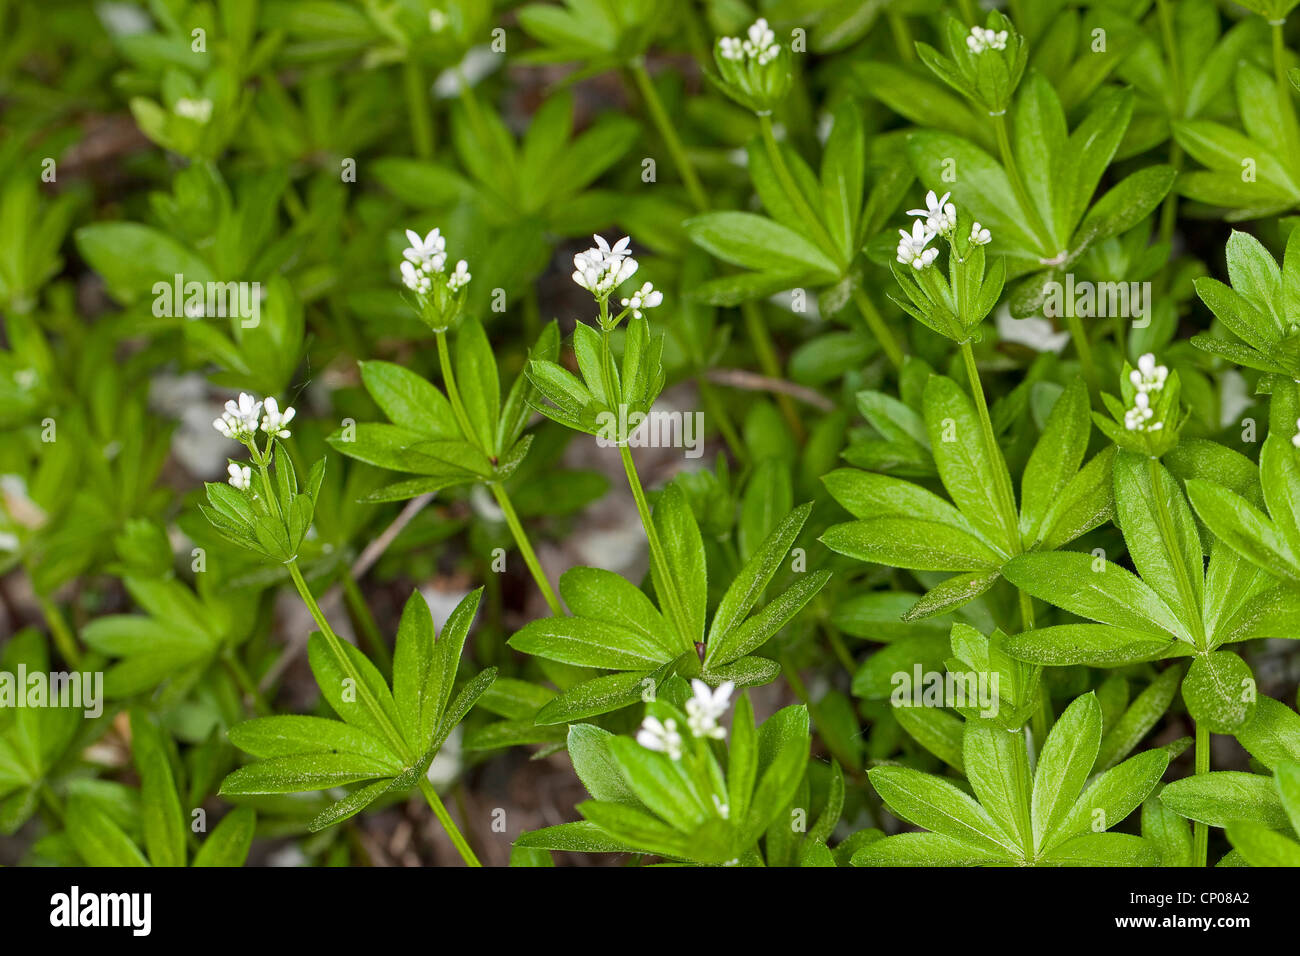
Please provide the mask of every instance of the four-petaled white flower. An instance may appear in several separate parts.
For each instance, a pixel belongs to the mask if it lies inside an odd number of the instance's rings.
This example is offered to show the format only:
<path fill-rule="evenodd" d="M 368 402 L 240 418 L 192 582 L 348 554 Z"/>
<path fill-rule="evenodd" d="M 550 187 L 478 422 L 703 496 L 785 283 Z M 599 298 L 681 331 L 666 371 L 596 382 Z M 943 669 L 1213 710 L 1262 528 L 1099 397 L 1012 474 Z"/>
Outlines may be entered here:
<path fill-rule="evenodd" d="M 1163 388 L 1168 375 L 1168 370 L 1166 366 L 1156 364 L 1154 354 L 1147 353 L 1139 357 L 1138 367 L 1130 371 L 1130 381 L 1139 393 L 1160 392 Z"/>
<path fill-rule="evenodd" d="M 951 193 L 946 193 L 941 197 L 937 197 L 935 192 L 931 190 L 927 194 L 925 201 L 927 208 L 907 210 L 907 215 L 925 218 L 925 228 L 931 233 L 938 235 L 946 235 L 956 226 L 956 206 L 949 201 Z"/>
<path fill-rule="evenodd" d="M 261 430 L 270 436 L 283 439 L 291 437 L 291 433 L 286 426 L 292 421 L 297 411 L 291 405 L 280 411 L 276 398 L 268 397 L 264 401 L 265 412 L 261 421 Z"/>
<path fill-rule="evenodd" d="M 439 229 L 434 227 L 423 239 L 414 230 L 406 229 L 406 237 L 411 244 L 403 253 L 405 259 L 420 267 L 426 273 L 434 272 L 439 273 L 443 271 L 446 258 L 445 248 L 446 242 Z"/>
<path fill-rule="evenodd" d="M 1009 35 L 1007 30 L 995 31 L 977 26 L 973 26 L 965 41 L 970 51 L 977 54 L 981 53 L 988 49 L 1005 50 Z"/>
<path fill-rule="evenodd" d="M 688 727 L 694 736 L 704 738 L 725 739 L 725 731 L 717 722 L 728 710 L 731 695 L 734 689 L 734 683 L 730 681 L 722 683 L 713 691 L 700 679 L 692 679 L 692 687 L 694 696 L 684 704 L 688 717 Z"/>
<path fill-rule="evenodd" d="M 455 270 L 447 277 L 447 285 L 450 290 L 454 292 L 468 284 L 472 277 L 468 270 L 467 261 L 462 259 L 457 262 Z"/>
<path fill-rule="evenodd" d="M 621 305 L 625 308 L 630 308 L 634 317 L 638 319 L 642 317 L 642 309 L 647 309 L 659 306 L 663 300 L 663 296 L 661 292 L 653 289 L 651 282 L 647 282 L 629 297 L 621 299 Z"/>
<path fill-rule="evenodd" d="M 991 240 L 991 233 L 987 228 L 983 228 L 979 222 L 973 222 L 970 237 L 971 243 L 975 245 L 983 245 L 988 244 Z"/>
<path fill-rule="evenodd" d="M 1135 404 L 1133 408 L 1127 410 L 1125 416 L 1125 426 L 1128 431 L 1151 432 L 1162 430 L 1163 422 L 1149 423 L 1154 414 L 1154 410 L 1150 406 L 1150 400 L 1148 392 L 1140 392 L 1134 398 Z"/>
<path fill-rule="evenodd" d="M 918 219 L 913 221 L 913 228 L 910 234 L 905 230 L 899 229 L 901 237 L 897 251 L 897 262 L 910 265 L 919 270 L 927 267 L 938 257 L 938 250 L 926 247 L 935 235 L 927 229 L 922 221 Z"/>
<path fill-rule="evenodd" d="M 629 254 L 630 238 L 625 236 L 611 247 L 601 236 L 593 236 L 596 246 L 574 255 L 574 272 L 572 276 L 574 282 L 591 293 L 599 300 L 604 300 L 620 285 L 632 276 L 638 270 L 638 262 Z"/>
<path fill-rule="evenodd" d="M 246 441 L 257 431 L 262 404 L 247 393 L 241 393 L 237 402 L 233 400 L 227 401 L 221 417 L 213 422 L 214 428 L 224 436 L 237 441 Z"/>
<path fill-rule="evenodd" d="M 682 738 L 677 729 L 676 721 L 672 718 L 662 721 L 652 716 L 646 716 L 635 738 L 641 746 L 654 751 L 666 753 L 673 760 L 680 759 L 682 752 Z"/>
<path fill-rule="evenodd" d="M 745 38 L 733 37 L 723 37 L 719 39 L 719 53 L 726 59 L 736 61 L 748 59 L 756 61 L 760 66 L 768 64 L 779 55 L 780 47 L 776 42 L 775 34 L 769 26 L 765 18 L 759 18 L 749 27 Z"/>
<path fill-rule="evenodd" d="M 245 491 L 249 489 L 251 485 L 251 468 L 248 466 L 243 466 L 231 461 L 228 465 L 229 484 L 238 490 Z"/>

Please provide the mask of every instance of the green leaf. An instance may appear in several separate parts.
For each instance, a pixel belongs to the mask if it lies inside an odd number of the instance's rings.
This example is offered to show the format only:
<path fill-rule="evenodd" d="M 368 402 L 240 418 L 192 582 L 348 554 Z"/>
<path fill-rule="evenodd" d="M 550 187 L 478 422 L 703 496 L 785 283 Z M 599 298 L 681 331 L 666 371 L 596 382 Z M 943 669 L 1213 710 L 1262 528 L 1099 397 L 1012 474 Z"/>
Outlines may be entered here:
<path fill-rule="evenodd" d="M 180 800 L 162 732 L 143 711 L 136 710 L 131 713 L 132 748 L 134 760 L 141 779 L 141 809 L 145 846 L 153 866 L 182 867 L 186 865 L 186 819 Z"/>
<path fill-rule="evenodd" d="M 1287 826 L 1289 821 L 1272 779 L 1266 776 L 1234 771 L 1216 771 L 1184 778 L 1167 785 L 1159 795 L 1165 806 L 1184 817 L 1221 828 L 1234 821 L 1253 821 L 1275 829 Z"/>
<path fill-rule="evenodd" d="M 380 739 L 366 730 L 336 720 L 304 715 L 274 715 L 245 721 L 230 728 L 227 736 L 236 747 L 255 757 L 264 758 L 313 754 L 338 753 L 351 754 L 390 764 L 395 772 L 402 769 L 394 755 Z"/>
<path fill-rule="evenodd" d="M 1036 766 L 1031 804 L 1031 816 L 1035 849 L 1046 848 L 1046 838 L 1058 828 L 1074 806 L 1091 771 L 1100 744 L 1101 726 L 1101 711 L 1094 694 L 1089 693 L 1073 701 L 1057 721 L 1045 740 Z"/>
<path fill-rule="evenodd" d="M 651 601 L 641 590 L 621 576 L 609 571 L 595 568 L 576 567 L 568 570 L 560 577 L 559 586 L 562 599 L 574 616 L 590 618 L 637 632 L 662 649 L 665 655 L 672 655 L 676 648 L 669 636 L 667 623 Z"/>
<path fill-rule="evenodd" d="M 682 619 L 674 622 L 684 650 L 703 640 L 707 598 L 707 567 L 703 543 L 696 520 L 684 493 L 676 483 L 667 486 L 655 506 L 652 519 L 663 549 L 666 566 L 661 571 L 668 576 L 665 580 L 651 568 L 656 594 L 660 596 L 660 604 L 665 603 L 664 595 L 674 592 L 682 599 Z"/>
<path fill-rule="evenodd" d="M 427 741 L 437 720 L 440 701 L 442 675 L 435 665 L 435 636 L 432 616 L 428 603 L 419 591 L 415 589 L 407 600 L 400 619 L 395 644 L 392 669 L 393 679 L 392 684 L 394 701 L 401 719 L 403 732 L 408 741 Z"/>
<path fill-rule="evenodd" d="M 904 767 L 880 766 L 871 769 L 868 773 L 872 785 L 894 815 L 910 823 L 973 845 L 988 853 L 1006 856 L 1016 851 L 1013 839 L 1001 829 L 983 807 L 956 787 L 940 778 Z"/>
<path fill-rule="evenodd" d="M 716 641 L 711 640 L 708 645 L 704 663 L 710 669 L 725 665 L 758 649 L 796 616 L 803 608 L 825 585 L 830 578 L 830 572 L 822 570 L 806 574 L 739 627 L 724 634 Z"/>
<path fill-rule="evenodd" d="M 594 725 L 577 723 L 569 727 L 567 738 L 567 748 L 576 773 L 589 794 L 596 800 L 624 804 L 636 807 L 642 805 L 625 781 L 618 764 L 610 752 L 609 745 L 616 735 Z"/>
<path fill-rule="evenodd" d="M 1254 717 L 1249 723 L 1235 731 L 1238 740 L 1251 756 L 1274 772 L 1283 761 L 1300 761 L 1300 715 L 1284 704 L 1271 698 L 1262 696 L 1258 699 Z"/>
<path fill-rule="evenodd" d="M 1300 867 L 1300 843 L 1286 837 L 1259 823 L 1247 821 L 1230 822 L 1226 828 L 1227 835 L 1234 848 L 1238 850 L 1252 867 Z"/>
<path fill-rule="evenodd" d="M 1195 658 L 1182 684 L 1182 691 L 1189 713 L 1198 724 L 1202 724 L 1213 733 L 1234 734 L 1249 724 L 1255 712 L 1256 700 L 1255 680 L 1250 667 L 1237 655 L 1228 651 L 1216 651 Z"/>
<path fill-rule="evenodd" d="M 885 518 L 839 524 L 828 528 L 820 540 L 831 550 L 865 561 L 914 570 L 933 571 L 947 571 L 996 570 L 1002 563 L 1002 558 L 975 536 L 949 525 L 908 518 Z"/>
<path fill-rule="evenodd" d="M 798 274 L 812 272 L 827 282 L 839 277 L 839 268 L 824 252 L 797 232 L 766 217 L 744 212 L 711 212 L 688 219 L 682 225 L 692 242 L 725 262 L 764 273 Z"/>
<path fill-rule="evenodd" d="M 1096 624 L 1074 624 L 1041 628 L 1008 637 L 1004 644 L 1006 651 L 1018 659 L 1051 666 L 1082 664 L 1101 667 L 1113 667 L 1136 662 L 1161 659 L 1177 647 L 1178 641 L 1162 640 L 1147 631 L 1137 631 Z"/>
<path fill-rule="evenodd" d="M 219 792 L 224 795 L 292 793 L 326 789 L 380 777 L 392 777 L 396 774 L 390 763 L 355 754 L 333 753 L 319 753 L 270 758 L 236 769 L 226 777 Z"/>
<path fill-rule="evenodd" d="M 476 321 L 467 321 L 462 323 L 457 333 L 455 356 L 457 386 L 460 393 L 466 416 L 473 434 L 467 437 L 492 459 L 504 452 L 495 443 L 500 415 L 501 394 L 495 357 L 482 324 Z"/>
<path fill-rule="evenodd" d="M 1043 859 L 1045 864 L 1064 866 L 1103 866 L 1146 867 L 1158 865 L 1159 854 L 1140 837 L 1128 834 L 1103 832 L 1086 834 L 1072 838 L 1049 852 Z"/>
<path fill-rule="evenodd" d="M 86 797 L 74 795 L 68 800 L 65 822 L 68 836 L 80 857 L 90 866 L 105 867 L 142 867 L 150 865 L 136 846 L 117 824 L 95 803 Z"/>
<path fill-rule="evenodd" d="M 886 867 L 909 866 L 976 866 L 1003 863 L 1007 860 L 1006 854 L 938 833 L 926 832 L 922 833 L 903 833 L 872 842 L 853 854 L 852 861 L 853 866 L 875 866 Z"/>
<path fill-rule="evenodd" d="M 1183 675 L 1183 667 L 1173 665 L 1161 672 L 1139 695 L 1103 737 L 1096 764 L 1096 770 L 1107 770 L 1128 755 L 1164 715 L 1175 697 Z"/>
<path fill-rule="evenodd" d="M 1168 750 L 1161 748 L 1139 754 L 1098 775 L 1087 787 L 1066 816 L 1046 837 L 1045 846 L 1049 851 L 1067 840 L 1090 831 L 1110 829 L 1119 824 L 1150 795 L 1159 782 L 1169 763 L 1170 755 Z"/>
<path fill-rule="evenodd" d="M 456 439 L 461 437 L 450 404 L 441 391 L 419 375 L 397 364 L 381 361 L 364 361 L 359 364 L 362 380 L 369 394 L 393 424 L 428 439 Z"/>
<path fill-rule="evenodd" d="M 195 855 L 192 867 L 241 867 L 245 863 L 254 835 L 256 816 L 253 810 L 247 807 L 237 807 L 226 814 Z"/>
<path fill-rule="evenodd" d="M 532 621 L 509 639 L 510 646 L 522 652 L 569 664 L 618 670 L 653 670 L 668 659 L 661 646 L 637 631 L 592 619 L 571 617 L 553 617 Z"/>
<path fill-rule="evenodd" d="M 1081 378 L 1076 377 L 1059 396 L 1048 418 L 1043 431 L 1026 464 L 1021 483 L 1020 533 L 1025 540 L 1035 540 L 1044 518 L 1065 487 L 1078 471 L 1086 451 L 1091 428 L 1090 408 L 1087 389 Z"/>

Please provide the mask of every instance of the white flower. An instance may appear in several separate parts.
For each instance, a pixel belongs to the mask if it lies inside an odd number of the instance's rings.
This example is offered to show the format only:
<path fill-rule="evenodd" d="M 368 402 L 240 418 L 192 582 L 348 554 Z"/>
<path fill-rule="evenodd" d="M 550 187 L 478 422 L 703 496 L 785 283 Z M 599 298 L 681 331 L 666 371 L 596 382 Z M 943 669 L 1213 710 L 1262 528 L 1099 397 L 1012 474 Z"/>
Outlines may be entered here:
<path fill-rule="evenodd" d="M 694 696 L 686 702 L 685 707 L 688 717 L 688 726 L 692 734 L 698 737 L 724 739 L 725 732 L 717 722 L 727 711 L 731 695 L 734 689 L 734 683 L 729 681 L 723 683 L 713 691 L 700 679 L 692 679 L 692 687 Z"/>
<path fill-rule="evenodd" d="M 409 289 L 419 294 L 427 294 L 431 288 L 431 281 L 428 275 L 408 261 L 404 260 L 399 267 L 404 285 Z"/>
<path fill-rule="evenodd" d="M 646 282 L 640 289 L 633 293 L 631 297 L 621 299 L 621 305 L 625 308 L 631 308 L 634 318 L 642 318 L 642 310 L 656 307 L 662 303 L 663 299 L 662 292 L 653 289 L 651 282 Z"/>
<path fill-rule="evenodd" d="M 1150 407 L 1150 399 L 1147 392 L 1139 392 L 1135 397 L 1135 406 L 1127 410 L 1125 416 L 1125 426 L 1128 431 L 1151 432 L 1162 430 L 1163 423 L 1148 424 L 1153 416 L 1154 412 Z"/>
<path fill-rule="evenodd" d="M 977 26 L 973 26 L 966 40 L 967 45 L 971 52 L 978 54 L 990 48 L 998 50 L 1005 50 L 1009 35 L 1007 31 L 995 31 Z"/>
<path fill-rule="evenodd" d="M 227 401 L 221 418 L 214 420 L 213 427 L 225 437 L 238 441 L 245 441 L 256 432 L 262 407 L 262 403 L 246 393 L 241 393 L 237 402 L 233 400 Z"/>
<path fill-rule="evenodd" d="M 956 226 L 956 212 L 955 205 L 948 201 L 952 193 L 945 193 L 940 199 L 934 191 L 928 191 L 926 198 L 926 208 L 908 210 L 906 214 L 925 218 L 925 227 L 929 232 L 939 235 L 946 235 Z"/>
<path fill-rule="evenodd" d="M 983 228 L 979 222 L 975 221 L 972 225 L 970 240 L 974 245 L 983 245 L 988 244 L 991 240 L 991 233 L 987 228 Z"/>
<path fill-rule="evenodd" d="M 443 11 L 436 9 L 430 9 L 428 17 L 430 31 L 436 34 L 442 32 L 446 27 L 448 23 L 448 17 Z"/>
<path fill-rule="evenodd" d="M 719 52 L 722 57 L 729 60 L 738 61 L 748 59 L 756 61 L 760 66 L 769 63 L 779 55 L 780 47 L 776 42 L 775 35 L 764 18 L 760 18 L 749 27 L 745 38 L 723 37 L 719 39 Z"/>
<path fill-rule="evenodd" d="M 209 99 L 192 99 L 183 97 L 178 99 L 174 105 L 174 112 L 179 116 L 190 119 L 200 124 L 205 124 L 210 121 L 213 105 Z"/>
<path fill-rule="evenodd" d="M 910 264 L 918 270 L 930 265 L 938 255 L 938 249 L 925 248 L 934 237 L 934 233 L 926 229 L 923 222 L 917 218 L 913 223 L 911 235 L 905 230 L 899 229 L 901 238 L 897 251 L 897 260 L 903 264 Z"/>
<path fill-rule="evenodd" d="M 472 277 L 467 268 L 467 261 L 463 260 L 458 260 L 455 271 L 448 276 L 447 281 L 447 288 L 454 292 L 468 284 Z"/>
<path fill-rule="evenodd" d="M 290 406 L 281 411 L 275 398 L 269 396 L 265 401 L 265 413 L 261 419 L 261 430 L 271 436 L 284 439 L 290 437 L 291 433 L 286 426 L 293 420 L 297 410 Z"/>
<path fill-rule="evenodd" d="M 1168 367 L 1161 365 L 1157 366 L 1153 353 L 1146 353 L 1138 359 L 1138 368 L 1130 371 L 1130 381 L 1139 393 L 1160 392 L 1163 388 L 1168 375 Z"/>
<path fill-rule="evenodd" d="M 238 490 L 245 491 L 249 489 L 251 485 L 251 468 L 248 466 L 243 466 L 231 461 L 228 465 L 229 482 L 231 486 Z"/>
<path fill-rule="evenodd" d="M 1297 419 L 1297 434 L 1292 437 L 1292 442 L 1294 447 L 1300 448 L 1300 419 Z"/>
<path fill-rule="evenodd" d="M 654 751 L 667 753 L 671 760 L 679 760 L 682 753 L 682 738 L 677 729 L 676 721 L 672 717 L 663 722 L 652 716 L 646 716 L 635 738 L 641 746 Z"/>
<path fill-rule="evenodd" d="M 637 271 L 638 263 L 629 253 L 630 238 L 626 236 L 616 242 L 612 248 L 601 236 L 593 236 L 597 245 L 575 255 L 573 281 L 600 300 L 604 299 Z"/>
<path fill-rule="evenodd" d="M 434 227 L 423 239 L 415 231 L 408 229 L 404 232 L 411 245 L 403 253 L 404 257 L 411 262 L 421 266 L 426 271 L 441 272 L 446 259 L 445 250 L 446 242 L 439 229 Z"/>

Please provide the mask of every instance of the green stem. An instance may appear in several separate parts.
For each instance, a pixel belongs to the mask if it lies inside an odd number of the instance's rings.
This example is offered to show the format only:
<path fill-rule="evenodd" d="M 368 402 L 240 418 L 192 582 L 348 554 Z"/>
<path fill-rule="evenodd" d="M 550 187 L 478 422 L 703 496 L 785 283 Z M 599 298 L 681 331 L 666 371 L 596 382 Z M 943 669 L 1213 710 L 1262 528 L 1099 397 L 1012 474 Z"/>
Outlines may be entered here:
<path fill-rule="evenodd" d="M 75 638 L 60 609 L 51 599 L 38 595 L 38 601 L 55 644 L 61 656 L 74 670 L 79 668 L 81 657 Z"/>
<path fill-rule="evenodd" d="M 349 567 L 344 564 L 339 577 L 345 601 L 360 633 L 383 672 L 387 674 L 392 674 L 392 658 L 386 643 Z"/>
<path fill-rule="evenodd" d="M 1066 323 L 1080 360 L 1086 382 L 1089 390 L 1091 402 L 1096 405 L 1100 391 L 1100 384 L 1090 341 L 1079 317 L 1073 314 L 1073 309 L 1067 309 Z"/>
<path fill-rule="evenodd" d="M 421 776 L 419 786 L 435 815 L 452 841 L 467 866 L 478 868 L 481 864 L 466 840 L 454 822 L 436 791 L 426 777 Z"/>
<path fill-rule="evenodd" d="M 336 634 L 321 610 L 302 574 L 295 557 L 287 563 L 293 582 L 344 675 L 351 679 L 360 700 L 381 728 L 392 751 L 406 762 L 412 762 L 413 758 L 401 734 L 393 724 L 386 711 L 381 707 L 344 647 L 344 643 Z"/>
<path fill-rule="evenodd" d="M 431 159 L 434 154 L 434 142 L 429 110 L 428 94 L 421 67 L 409 55 L 403 64 L 403 78 L 413 140 L 417 156 L 422 159 Z"/>
<path fill-rule="evenodd" d="M 699 211 L 706 211 L 709 207 L 708 197 L 677 133 L 676 127 L 668 115 L 642 59 L 638 58 L 628 67 L 654 123 L 687 190 L 692 202 Z"/>
<path fill-rule="evenodd" d="M 746 330 L 759 362 L 760 369 L 770 378 L 779 379 L 783 378 L 781 366 L 757 303 L 752 301 L 741 302 L 741 311 Z M 792 432 L 798 441 L 802 442 L 805 434 L 802 420 L 791 398 L 783 394 L 777 394 L 778 404 Z"/>
<path fill-rule="evenodd" d="M 489 484 L 493 494 L 505 517 L 508 526 L 530 572 L 554 616 L 564 616 L 566 612 L 552 588 L 544 572 L 505 488 L 500 482 L 494 482 Z"/>
<path fill-rule="evenodd" d="M 860 286 L 854 284 L 852 294 L 855 302 L 870 331 L 896 369 L 902 366 L 904 356 L 902 350 L 870 298 Z"/>
<path fill-rule="evenodd" d="M 629 486 L 632 493 L 646 534 L 656 590 L 682 640 L 685 650 L 694 650 L 691 632 L 679 591 L 679 584 L 671 575 L 663 546 L 653 522 L 652 515 L 629 447 L 624 443 L 619 446 Z"/>
<path fill-rule="evenodd" d="M 906 17 L 899 13 L 889 12 L 887 17 L 898 54 L 903 63 L 910 63 L 916 58 L 914 43 Z"/>
<path fill-rule="evenodd" d="M 477 437 L 469 422 L 457 385 L 451 362 L 445 329 L 435 332 L 440 366 L 445 386 L 455 419 L 467 441 L 477 445 Z"/>
<path fill-rule="evenodd" d="M 1195 775 L 1207 774 L 1210 769 L 1210 736 L 1208 728 L 1198 722 L 1195 727 Z M 1197 820 L 1194 824 L 1194 834 L 1193 865 L 1203 868 L 1208 865 L 1208 825 Z"/>
<path fill-rule="evenodd" d="M 1284 22 L 1273 22 L 1272 27 L 1272 45 L 1276 88 L 1279 112 L 1282 122 L 1287 155 L 1294 156 L 1300 147 L 1300 136 L 1297 132 L 1297 120 L 1291 95 L 1291 89 L 1285 66 L 1285 47 L 1283 33 Z"/>
<path fill-rule="evenodd" d="M 228 651 L 221 656 L 223 665 L 242 692 L 247 696 L 252 703 L 255 713 L 260 716 L 269 715 L 272 711 L 267 701 L 263 696 L 256 683 L 233 651 Z"/>

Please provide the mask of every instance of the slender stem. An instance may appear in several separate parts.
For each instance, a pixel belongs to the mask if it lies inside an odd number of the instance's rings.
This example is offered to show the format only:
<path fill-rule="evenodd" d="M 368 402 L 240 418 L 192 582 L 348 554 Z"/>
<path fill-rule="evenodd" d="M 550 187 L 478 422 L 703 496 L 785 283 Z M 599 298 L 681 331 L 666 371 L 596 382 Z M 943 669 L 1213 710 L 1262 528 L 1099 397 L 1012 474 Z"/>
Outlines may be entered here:
<path fill-rule="evenodd" d="M 1074 309 L 1068 309 L 1066 317 L 1067 326 L 1079 357 L 1089 391 L 1091 403 L 1096 404 L 1100 391 L 1100 385 L 1097 371 L 1092 351 L 1091 343 L 1079 317 L 1073 314 Z"/>
<path fill-rule="evenodd" d="M 777 379 L 783 378 L 781 366 L 757 303 L 752 301 L 746 301 L 741 304 L 741 310 L 747 333 L 759 361 L 760 368 L 768 378 Z M 798 441 L 802 442 L 805 433 L 802 421 L 790 397 L 783 394 L 777 394 L 777 402 L 792 432 Z"/>
<path fill-rule="evenodd" d="M 420 65 L 409 55 L 403 64 L 403 78 L 412 134 L 417 156 L 422 159 L 432 159 L 434 152 L 434 140 L 429 111 L 429 103 L 427 90 Z"/>
<path fill-rule="evenodd" d="M 1027 217 L 1030 228 L 1037 238 L 1044 256 L 1051 257 L 1061 251 L 1054 248 L 1055 242 L 1043 223 L 1037 207 L 1029 193 L 1015 159 L 1010 141 L 1005 114 L 999 114 L 993 117 L 995 130 L 1000 156 L 1017 199 Z"/>
<path fill-rule="evenodd" d="M 38 595 L 38 601 L 54 642 L 65 662 L 75 669 L 79 668 L 81 657 L 75 638 L 60 609 L 50 598 Z"/>
<path fill-rule="evenodd" d="M 564 616 L 566 612 L 552 588 L 538 559 L 503 484 L 499 482 L 492 482 L 489 486 L 506 519 L 507 524 L 527 566 L 553 615 Z"/>
<path fill-rule="evenodd" d="M 421 776 L 419 786 L 430 806 L 467 866 L 478 868 L 482 866 L 478 859 L 451 817 L 438 794 L 426 777 Z"/>
<path fill-rule="evenodd" d="M 1284 22 L 1273 22 L 1272 27 L 1272 46 L 1278 107 L 1282 122 L 1287 155 L 1294 156 L 1300 142 L 1300 136 L 1297 132 L 1297 120 L 1291 95 L 1289 82 L 1285 65 L 1285 47 L 1283 33 Z"/>
<path fill-rule="evenodd" d="M 357 694 L 383 731 L 393 752 L 406 761 L 414 760 L 405 741 L 387 714 L 374 698 L 368 685 L 357 670 L 353 661 L 321 610 L 306 582 L 295 558 L 287 563 L 293 582 L 345 676 L 352 679 Z"/>
<path fill-rule="evenodd" d="M 440 365 L 444 383 L 456 421 L 467 441 L 477 445 L 477 437 L 469 422 L 457 385 L 451 362 L 445 329 L 435 332 Z"/>
<path fill-rule="evenodd" d="M 905 64 L 913 61 L 916 55 L 912 35 L 905 16 L 894 12 L 888 12 L 887 17 L 899 57 Z"/>
<path fill-rule="evenodd" d="M 664 549 L 653 520 L 630 450 L 626 444 L 620 444 L 620 451 L 630 489 L 632 493 L 646 534 L 652 567 L 655 571 L 654 582 L 661 601 L 666 607 L 684 645 L 693 645 L 691 632 L 678 589 L 679 583 L 671 576 Z"/>
<path fill-rule="evenodd" d="M 895 368 L 901 367 L 904 357 L 904 353 L 873 303 L 864 290 L 855 283 L 852 293 L 855 302 L 869 329 Z"/>
<path fill-rule="evenodd" d="M 685 186 L 693 204 L 698 210 L 703 211 L 709 208 L 708 197 L 677 133 L 676 127 L 668 115 L 642 59 L 638 58 L 628 67 L 655 125 Z"/>
<path fill-rule="evenodd" d="M 257 715 L 267 715 L 271 713 L 271 708 L 259 689 L 256 683 L 233 651 L 222 654 L 221 660 L 223 665 L 243 693 L 249 698 Z"/>
<path fill-rule="evenodd" d="M 1195 728 L 1195 774 L 1200 775 L 1210 772 L 1210 735 L 1207 727 L 1198 722 Z M 1194 827 L 1193 865 L 1203 868 L 1208 865 L 1208 825 L 1196 820 Z"/>
<path fill-rule="evenodd" d="M 339 576 L 344 598 L 359 631 L 369 647 L 372 655 L 378 662 L 382 671 L 391 675 L 392 661 L 388 647 L 349 567 L 344 565 Z"/>

